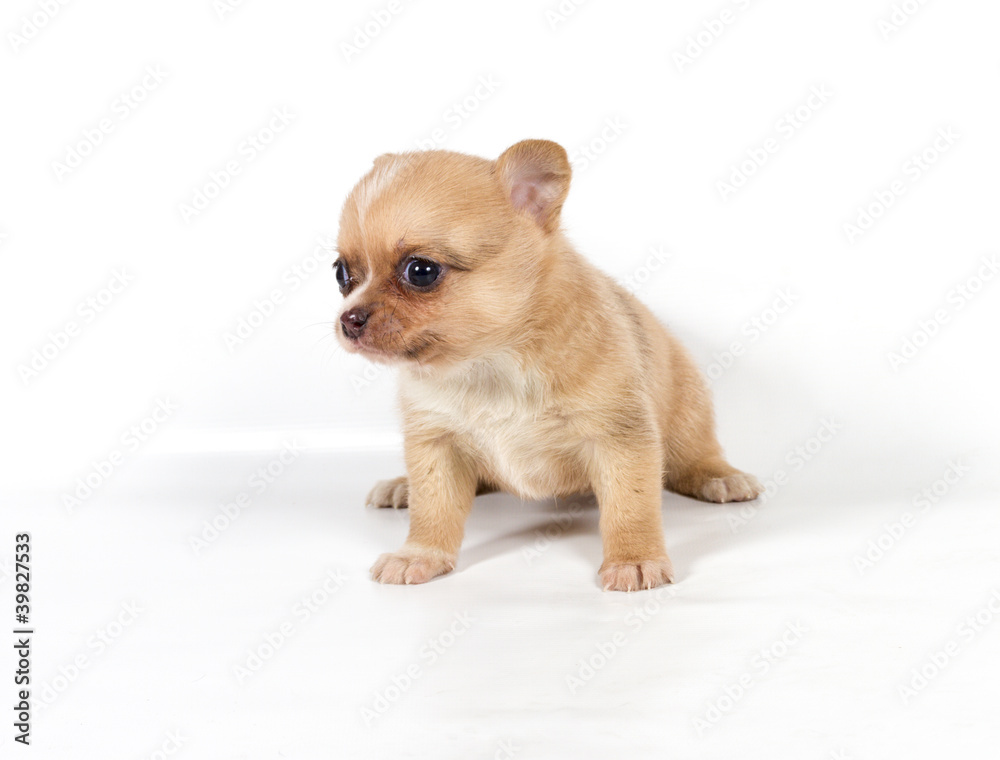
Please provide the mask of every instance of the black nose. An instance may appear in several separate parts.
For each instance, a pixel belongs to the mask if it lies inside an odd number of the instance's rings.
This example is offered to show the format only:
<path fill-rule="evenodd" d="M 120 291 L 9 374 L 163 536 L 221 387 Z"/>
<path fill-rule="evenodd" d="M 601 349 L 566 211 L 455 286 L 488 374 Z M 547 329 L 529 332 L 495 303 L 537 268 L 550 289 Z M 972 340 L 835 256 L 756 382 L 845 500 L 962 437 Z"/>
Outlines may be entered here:
<path fill-rule="evenodd" d="M 342 314 L 340 318 L 343 332 L 348 337 L 354 339 L 360 337 L 369 318 L 369 312 L 362 308 L 354 308 Z"/>

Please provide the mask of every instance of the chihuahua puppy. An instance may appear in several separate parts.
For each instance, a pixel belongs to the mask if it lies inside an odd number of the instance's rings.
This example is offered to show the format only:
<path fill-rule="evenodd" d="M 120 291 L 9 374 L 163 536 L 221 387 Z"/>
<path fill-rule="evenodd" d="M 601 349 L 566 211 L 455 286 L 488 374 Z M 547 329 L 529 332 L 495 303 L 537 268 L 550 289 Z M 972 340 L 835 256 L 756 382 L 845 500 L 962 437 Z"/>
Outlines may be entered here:
<path fill-rule="evenodd" d="M 707 387 L 684 349 L 645 306 L 575 252 L 560 230 L 560 214 L 570 186 L 571 170 L 565 149 L 551 141 L 527 140 L 510 147 L 495 161 L 444 151 L 382 155 L 349 195 L 341 216 L 335 272 L 344 301 L 338 332 L 342 346 L 374 361 L 398 366 L 407 476 L 377 484 L 367 499 L 372 507 L 410 507 L 409 537 L 399 551 L 382 555 L 372 568 L 373 579 L 387 584 L 423 583 L 454 568 L 467 517 L 476 494 L 500 489 L 530 500 L 592 491 L 598 500 L 604 560 L 598 573 L 604 590 L 633 591 L 672 582 L 673 570 L 665 549 L 661 518 L 662 488 L 711 502 L 750 501 L 762 491 L 759 481 L 727 464 L 715 435 L 713 413 Z"/>

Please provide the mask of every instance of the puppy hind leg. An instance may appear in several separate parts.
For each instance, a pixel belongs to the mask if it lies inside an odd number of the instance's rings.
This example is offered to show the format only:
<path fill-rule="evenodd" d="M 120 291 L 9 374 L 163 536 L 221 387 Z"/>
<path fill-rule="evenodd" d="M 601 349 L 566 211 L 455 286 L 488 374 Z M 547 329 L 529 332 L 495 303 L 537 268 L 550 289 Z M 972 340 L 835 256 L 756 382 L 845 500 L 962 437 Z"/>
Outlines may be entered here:
<path fill-rule="evenodd" d="M 376 508 L 383 508 L 406 509 L 409 504 L 409 481 L 406 475 L 392 479 L 379 481 L 372 489 L 366 498 L 365 505 Z M 492 493 L 501 490 L 493 484 L 486 481 L 480 480 L 477 486 L 476 496 Z"/>
<path fill-rule="evenodd" d="M 755 476 L 743 472 L 729 465 L 719 453 L 683 463 L 668 460 L 665 468 L 664 487 L 677 493 L 705 501 L 720 503 L 753 500 L 764 490 Z"/>
<path fill-rule="evenodd" d="M 370 507 L 402 509 L 408 507 L 409 486 L 407 477 L 403 476 L 388 480 L 379 481 L 368 494 L 365 504 Z"/>

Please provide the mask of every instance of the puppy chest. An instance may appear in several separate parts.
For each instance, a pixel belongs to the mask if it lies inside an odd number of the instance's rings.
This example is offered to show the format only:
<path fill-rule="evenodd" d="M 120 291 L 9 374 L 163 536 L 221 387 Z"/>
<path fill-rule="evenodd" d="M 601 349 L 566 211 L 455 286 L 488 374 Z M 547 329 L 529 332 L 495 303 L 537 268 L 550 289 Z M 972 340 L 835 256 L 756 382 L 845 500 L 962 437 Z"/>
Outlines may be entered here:
<path fill-rule="evenodd" d="M 542 402 L 539 394 L 524 392 L 499 393 L 487 384 L 463 384 L 457 387 L 435 388 L 415 399 L 412 405 L 436 424 L 444 426 L 475 453 L 483 470 L 500 485 L 526 498 L 542 498 L 585 488 L 578 462 L 581 443 L 564 413 Z"/>
<path fill-rule="evenodd" d="M 579 442 L 574 439 L 564 419 L 557 415 L 541 414 L 516 414 L 505 417 L 482 418 L 458 428 L 459 435 L 481 459 L 481 465 L 494 481 L 526 498 L 545 498 L 554 494 L 577 490 L 576 482 Z"/>

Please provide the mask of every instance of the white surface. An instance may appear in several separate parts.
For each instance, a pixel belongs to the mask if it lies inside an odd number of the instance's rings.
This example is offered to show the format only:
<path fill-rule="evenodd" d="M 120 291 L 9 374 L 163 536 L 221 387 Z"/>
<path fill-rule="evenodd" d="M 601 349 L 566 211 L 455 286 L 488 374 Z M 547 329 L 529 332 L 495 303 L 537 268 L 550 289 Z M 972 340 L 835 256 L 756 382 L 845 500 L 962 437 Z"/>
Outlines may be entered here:
<path fill-rule="evenodd" d="M 14 533 L 32 531 L 36 695 L 84 654 L 88 664 L 49 707 L 35 709 L 31 749 L 13 747 L 10 720 L 0 734 L 3 757 L 150 758 L 179 730 L 178 758 L 504 757 L 501 742 L 513 742 L 516 757 L 980 757 L 995 754 L 999 626 L 993 622 L 967 641 L 959 627 L 1000 589 L 997 546 L 1000 282 L 983 263 L 996 256 L 1000 117 L 995 2 L 925 3 L 884 39 L 879 23 L 893 16 L 894 3 L 584 3 L 553 28 L 540 3 L 403 2 L 387 27 L 350 63 L 340 49 L 382 4 L 245 2 L 220 18 L 209 0 L 151 9 L 126 1 L 65 4 L 24 47 L 3 39 L 0 138 L 0 340 L 10 370 L 0 376 L 3 480 L 0 509 L 0 631 L 10 626 Z M 608 273 L 629 283 L 678 333 L 713 380 L 721 439 L 733 462 L 778 487 L 755 513 L 664 495 L 664 521 L 679 582 L 666 594 L 604 595 L 595 582 L 601 553 L 592 504 L 565 526 L 563 507 L 494 495 L 478 499 L 456 573 L 420 588 L 382 588 L 366 579 L 371 561 L 403 540 L 408 515 L 361 508 L 374 479 L 401 474 L 391 375 L 338 352 L 329 332 L 339 310 L 328 250 L 342 199 L 378 153 L 408 149 L 436 134 L 442 147 L 491 156 L 526 136 L 559 140 L 574 156 L 574 181 L 563 219 L 573 241 Z M 188 542 L 292 439 L 303 450 L 210 548 L 197 555 Z M 896 180 L 906 189 L 863 237 L 851 243 L 842 226 Z M 202 214 L 187 223 L 179 209 L 230 159 L 242 169 Z M 905 704 L 897 689 L 954 637 L 960 650 L 927 687 Z M 74 173 L 59 180 L 52 165 L 106 117 L 114 127 Z M 716 184 L 770 138 L 778 148 L 735 195 L 723 200 Z M 259 672 L 241 683 L 233 669 L 287 620 L 293 634 Z M 721 35 L 681 71 L 673 56 L 727 8 L 734 14 Z M 371 726 L 362 712 L 413 664 L 422 674 Z M 854 559 L 910 512 L 914 517 L 880 562 L 862 574 Z M 27 381 L 20 369 L 73 320 L 81 333 Z M 251 161 L 240 147 L 277 109 L 295 116 Z M 293 610 L 330 572 L 343 574 L 342 587 L 306 621 Z M 746 675 L 752 684 L 718 724 L 699 733 L 696 721 Z M 753 658 L 791 625 L 808 629 L 765 674 Z M 621 649 L 575 692 L 566 679 L 617 634 Z M 116 470 L 70 514 L 63 498 L 111 458 Z M 459 614 L 474 621 L 433 664 L 421 653 Z M 123 120 L 118 97 L 160 66 L 165 76 Z M 225 338 L 277 291 L 281 301 L 232 352 Z M 969 469 L 926 512 L 917 501 L 953 464 Z M 4 10 L 0 28 L 16 33 L 41 5 L 19 0 Z M 131 601 L 143 608 L 110 647 L 96 640 Z M 87 305 L 124 269 L 129 283 L 91 320 Z M 0 701 L 12 700 L 12 647 L 0 640 Z M 914 179 L 912 157 L 931 148 L 940 130 L 956 135 Z M 900 367 L 889 356 L 926 331 L 934 334 Z M 785 113 L 810 108 L 811 117 L 789 135 Z M 551 524 L 556 535 L 539 557 L 526 553 Z M 470 98 L 475 112 L 459 119 L 454 105 Z"/>
<path fill-rule="evenodd" d="M 93 657 L 92 664 L 47 707 L 36 711 L 34 757 L 148 757 L 174 729 L 186 740 L 180 758 L 495 757 L 501 742 L 514 742 L 517 757 L 930 757 L 947 752 L 976 758 L 998 738 L 992 685 L 1000 672 L 997 620 L 968 642 L 958 634 L 963 620 L 1000 592 L 996 502 L 970 474 L 862 576 L 853 559 L 906 511 L 918 512 L 902 488 L 896 497 L 863 488 L 837 488 L 841 460 L 852 444 L 846 437 L 830 446 L 826 466 L 804 472 L 742 525 L 739 506 L 704 504 L 671 494 L 664 497 L 665 533 L 680 579 L 670 590 L 626 595 L 600 592 L 595 576 L 601 553 L 593 504 L 523 504 L 505 495 L 478 498 L 456 573 L 419 587 L 384 587 L 370 582 L 366 570 L 379 552 L 396 547 L 406 534 L 406 512 L 364 510 L 360 503 L 373 478 L 398 472 L 396 458 L 302 453 L 262 495 L 253 494 L 247 480 L 272 457 L 261 454 L 148 458 L 70 520 L 52 499 L 19 500 L 19 524 L 33 527 L 36 596 L 36 673 L 49 686 L 79 653 Z M 925 689 L 904 704 L 898 688 L 952 637 L 962 650 Z M 200 554 L 189 543 L 220 510 L 243 492 L 254 495 L 249 507 Z M 143 610 L 104 653 L 86 644 L 132 600 Z M 287 621 L 292 634 L 254 674 L 241 680 L 236 669 Z M 747 673 L 753 683 L 731 711 L 706 729 L 695 723 Z M 367 721 L 364 711 L 414 664 L 420 675 L 380 716 Z M 294 611 L 330 571 L 343 574 L 342 586 L 306 618 Z M 620 649 L 589 680 L 570 685 L 580 665 L 619 635 Z M 444 637 L 458 614 L 472 620 L 434 662 L 427 643 Z M 777 647 L 789 624 L 804 628 L 765 670 L 759 651 Z M 932 475 L 913 474 L 911 482 L 930 485 Z"/>

